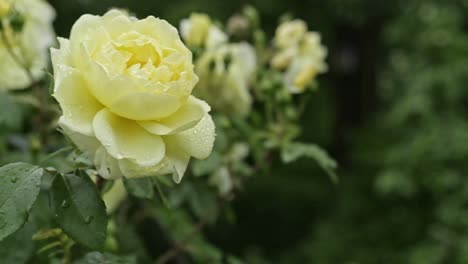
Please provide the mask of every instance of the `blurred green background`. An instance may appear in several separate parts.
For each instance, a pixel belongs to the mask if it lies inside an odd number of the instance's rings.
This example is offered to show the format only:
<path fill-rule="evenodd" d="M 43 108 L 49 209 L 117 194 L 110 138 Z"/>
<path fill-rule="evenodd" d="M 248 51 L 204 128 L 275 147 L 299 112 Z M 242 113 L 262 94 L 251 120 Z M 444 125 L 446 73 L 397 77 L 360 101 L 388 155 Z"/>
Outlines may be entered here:
<path fill-rule="evenodd" d="M 111 7 L 127 8 L 140 17 L 151 15 L 162 17 L 175 25 L 192 12 L 205 12 L 222 22 L 247 4 L 254 5 L 261 14 L 263 28 L 272 36 L 280 15 L 287 13 L 307 21 L 311 29 L 321 32 L 325 44 L 329 49 L 329 73 L 319 77 L 320 90 L 315 93 L 303 120 L 304 132 L 302 141 L 316 142 L 328 149 L 340 164 L 339 172 L 340 182 L 334 185 L 318 167 L 305 160 L 287 167 L 278 166 L 272 175 L 259 175 L 251 180 L 233 204 L 236 214 L 235 224 L 222 220 L 207 229 L 208 239 L 228 252 L 244 257 L 250 263 L 422 263 L 468 263 L 468 120 L 468 1 L 341 0 L 235 1 L 203 0 L 166 1 L 120 0 L 51 0 L 58 14 L 55 24 L 58 35 L 67 37 L 72 24 L 83 13 L 101 14 Z"/>

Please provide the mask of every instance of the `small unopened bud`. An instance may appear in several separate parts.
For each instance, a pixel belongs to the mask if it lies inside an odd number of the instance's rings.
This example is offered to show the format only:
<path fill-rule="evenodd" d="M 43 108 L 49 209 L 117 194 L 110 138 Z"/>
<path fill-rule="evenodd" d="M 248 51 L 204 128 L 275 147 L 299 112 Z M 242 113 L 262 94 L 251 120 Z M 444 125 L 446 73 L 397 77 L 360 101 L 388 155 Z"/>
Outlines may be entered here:
<path fill-rule="evenodd" d="M 266 36 L 264 31 L 260 30 L 256 30 L 253 34 L 253 39 L 254 43 L 257 48 L 263 48 L 265 46 L 266 42 Z"/>
<path fill-rule="evenodd" d="M 248 19 L 253 28 L 257 29 L 260 25 L 260 20 L 259 15 L 256 9 L 253 7 L 249 5 L 243 8 L 243 15 Z"/>
<path fill-rule="evenodd" d="M 229 34 L 237 39 L 246 39 L 249 37 L 250 29 L 250 25 L 249 21 L 245 16 L 238 14 L 231 16 L 228 22 L 227 26 L 227 30 Z"/>

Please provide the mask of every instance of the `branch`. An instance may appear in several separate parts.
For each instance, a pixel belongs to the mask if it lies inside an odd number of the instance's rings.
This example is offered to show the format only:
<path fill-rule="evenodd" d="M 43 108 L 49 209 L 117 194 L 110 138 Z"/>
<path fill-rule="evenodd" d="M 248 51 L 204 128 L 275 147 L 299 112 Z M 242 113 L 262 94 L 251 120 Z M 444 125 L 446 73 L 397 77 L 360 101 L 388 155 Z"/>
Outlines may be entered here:
<path fill-rule="evenodd" d="M 20 57 L 15 51 L 13 45 L 10 41 L 7 35 L 5 30 L 0 30 L 1 38 L 2 41 L 5 45 L 7 51 L 17 65 L 21 67 L 24 71 L 30 81 L 32 90 L 35 96 L 39 102 L 39 114 L 37 120 L 35 120 L 39 129 L 41 140 L 41 142 L 45 143 L 47 138 L 47 133 L 46 128 L 44 123 L 48 116 L 47 103 L 47 99 L 42 91 L 38 81 L 36 81 L 30 68 L 28 64 L 25 59 Z"/>
<path fill-rule="evenodd" d="M 206 224 L 206 221 L 202 220 L 197 223 L 197 224 L 192 231 L 184 240 L 178 243 L 175 243 L 174 247 L 167 251 L 162 255 L 156 259 L 155 264 L 164 264 L 166 263 L 178 255 L 185 250 L 185 248 L 190 241 L 203 229 Z"/>
<path fill-rule="evenodd" d="M 10 55 L 15 62 L 16 63 L 23 69 L 30 80 L 33 85 L 35 82 L 34 78 L 26 62 L 15 53 L 14 50 L 12 43 L 9 41 L 5 30 L 1 30 L 1 36 L 7 50 Z"/>

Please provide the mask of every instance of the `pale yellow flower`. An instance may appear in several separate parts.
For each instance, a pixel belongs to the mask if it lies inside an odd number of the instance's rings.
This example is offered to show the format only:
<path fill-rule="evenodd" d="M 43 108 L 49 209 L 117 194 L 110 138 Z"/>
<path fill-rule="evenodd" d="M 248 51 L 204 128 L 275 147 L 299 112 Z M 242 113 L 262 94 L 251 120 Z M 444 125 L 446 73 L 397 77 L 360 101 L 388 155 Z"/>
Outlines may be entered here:
<path fill-rule="evenodd" d="M 273 68 L 280 70 L 285 70 L 284 83 L 289 92 L 294 93 L 301 93 L 311 84 L 318 74 L 322 73 L 327 71 L 327 65 L 325 61 L 327 50 L 321 43 L 321 39 L 319 34 L 315 32 L 306 32 L 307 28 L 304 22 L 300 20 L 294 20 L 283 24 L 279 26 L 275 40 L 276 48 L 275 52 L 272 57 L 270 63 Z"/>
<path fill-rule="evenodd" d="M 249 89 L 250 82 L 254 76 L 256 69 L 256 56 L 254 48 L 250 45 L 246 43 L 240 43 L 238 44 L 224 44 L 215 49 L 209 50 L 204 53 L 196 63 L 196 72 L 200 77 L 200 81 L 195 90 L 195 94 L 209 103 L 215 110 L 230 115 L 246 116 L 250 111 L 252 100 Z"/>
<path fill-rule="evenodd" d="M 288 21 L 281 24 L 277 29 L 275 35 L 275 43 L 277 47 L 282 48 L 287 48 L 295 45 L 299 43 L 299 42 L 307 31 L 307 26 L 305 22 L 301 20 L 297 19 L 296 20 Z"/>
<path fill-rule="evenodd" d="M 324 72 L 328 69 L 325 61 L 327 54 L 327 48 L 322 45 L 321 40 L 320 34 L 316 32 L 307 32 L 304 37 L 300 45 L 300 54 L 306 56 L 310 57 L 314 61 L 317 66 L 317 72 Z"/>
<path fill-rule="evenodd" d="M 187 19 L 183 19 L 180 24 L 180 32 L 183 39 L 189 46 L 203 47 L 211 48 L 223 43 L 227 42 L 227 35 L 216 26 L 212 22 L 208 15 L 200 13 L 194 13 Z"/>
<path fill-rule="evenodd" d="M 30 85 L 31 81 L 24 68 L 27 67 L 32 72 L 33 78 L 38 79 L 45 73 L 48 62 L 48 49 L 52 46 L 55 41 L 55 36 L 52 25 L 52 22 L 55 16 L 55 12 L 51 6 L 45 1 L 41 0 L 16 0 L 11 2 L 4 0 L 0 0 L 0 12 L 2 12 L 2 5 L 6 4 L 3 8 L 11 9 L 14 8 L 24 20 L 25 24 L 20 32 L 14 32 L 6 18 L 0 19 L 0 21 L 3 25 L 3 33 L 7 35 L 5 44 L 5 38 L 0 38 L 0 90 L 23 89 Z M 19 62 L 13 58 L 7 49 L 10 45 L 13 51 L 20 60 Z"/>
<path fill-rule="evenodd" d="M 166 21 L 151 16 L 141 20 L 129 16 L 121 11 L 112 10 L 101 16 L 83 15 L 73 26 L 69 39 L 59 38 L 60 49 L 51 49 L 55 78 L 54 95 L 64 112 L 58 123 L 63 130 L 89 158 L 93 159 L 100 176 L 110 179 L 124 176 L 129 178 L 159 175 L 173 173 L 175 182 L 180 181 L 187 167 L 190 157 L 205 159 L 211 152 L 214 140 L 214 125 L 209 113 L 210 107 L 203 101 L 190 95 L 198 79 L 193 70 L 192 55 L 180 39 L 177 30 Z"/>
<path fill-rule="evenodd" d="M 285 85 L 291 93 L 300 93 L 304 91 L 311 82 L 315 79 L 317 74 L 323 73 L 327 71 L 327 65 L 325 61 L 327 50 L 321 43 L 321 39 L 319 34 L 315 32 L 307 32 L 304 36 L 299 45 L 297 55 L 292 59 L 290 64 L 285 73 Z"/>
<path fill-rule="evenodd" d="M 291 21 L 284 22 L 277 28 L 274 41 L 275 49 L 270 62 L 271 67 L 278 70 L 285 71 L 284 78 L 284 84 L 290 93 L 301 93 L 313 82 L 317 74 L 327 71 L 327 65 L 325 61 L 327 50 L 321 43 L 320 33 L 307 31 L 307 26 L 304 21 L 296 19 Z"/>

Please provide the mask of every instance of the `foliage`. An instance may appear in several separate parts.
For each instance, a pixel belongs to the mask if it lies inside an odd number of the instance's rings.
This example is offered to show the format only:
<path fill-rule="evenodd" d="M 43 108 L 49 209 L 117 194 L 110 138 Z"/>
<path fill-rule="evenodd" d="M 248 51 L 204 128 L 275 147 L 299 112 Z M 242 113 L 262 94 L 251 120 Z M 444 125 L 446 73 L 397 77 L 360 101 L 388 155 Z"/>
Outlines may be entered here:
<path fill-rule="evenodd" d="M 234 224 L 236 215 L 231 204 L 252 180 L 270 174 L 270 165 L 281 157 L 285 165 L 302 157 L 312 159 L 335 180 L 336 163 L 319 145 L 298 141 L 302 131 L 300 120 L 310 99 L 318 89 L 317 75 L 326 72 L 326 48 L 321 44 L 320 33 L 309 31 L 304 21 L 283 19 L 276 35 L 268 39 L 256 9 L 246 6 L 223 23 L 213 20 L 207 14 L 194 14 L 181 22 L 180 31 L 184 44 L 173 34 L 161 35 L 183 55 L 184 69 L 179 69 L 178 57 L 166 55 L 175 50 L 152 46 L 154 53 L 146 53 L 148 46 L 128 41 L 137 50 L 115 50 L 127 56 L 128 64 L 112 59 L 110 66 L 124 65 L 135 80 L 140 80 L 145 60 L 160 80 L 154 82 L 164 88 L 161 82 L 181 81 L 158 100 L 178 99 L 181 106 L 166 117 L 164 111 L 175 106 L 169 103 L 154 105 L 157 117 L 150 120 L 132 115 L 131 121 L 125 111 L 132 112 L 125 103 L 118 114 L 105 108 L 114 109 L 91 92 L 91 86 L 102 85 L 103 79 L 97 77 L 92 85 L 83 77 L 89 75 L 75 61 L 82 55 L 72 54 L 85 41 L 99 37 L 79 28 L 88 26 L 89 16 L 81 17 L 73 28 L 75 32 L 69 39 L 59 39 L 60 49 L 51 49 L 54 75 L 35 71 L 33 63 L 26 63 L 27 52 L 20 52 L 25 44 L 19 41 L 25 30 L 35 23 L 43 22 L 50 28 L 51 12 L 45 21 L 29 16 L 19 2 L 4 3 L 0 0 L 3 13 L 0 17 L 1 51 L 13 62 L 8 65 L 0 65 L 0 74 L 14 67 L 20 72 L 17 76 L 2 75 L 0 80 L 21 81 L 13 90 L 7 85 L 1 86 L 0 103 L 0 211 L 0 253 L 5 263 L 165 263 L 174 262 L 244 264 L 242 257 L 219 246 L 206 235 L 225 219 Z M 118 17 L 132 24 L 137 18 L 128 18 L 127 12 L 113 10 L 98 20 L 110 30 L 123 29 L 106 21 Z M 193 89 L 196 78 L 192 67 L 201 80 L 197 86 L 201 98 L 209 104 L 184 93 Z M 173 32 L 173 27 L 151 17 L 146 23 L 157 23 L 167 28 L 154 29 L 156 33 Z M 299 21 L 301 26 L 293 42 L 284 34 Z M 212 151 L 212 140 L 197 136 L 208 133 L 213 138 L 213 121 L 216 126 L 217 139 Z M 112 116 L 115 120 L 96 129 L 94 125 L 107 116 Z M 116 149 L 128 147 L 128 152 L 136 151 L 137 155 L 122 157 Z M 157 164 L 144 164 L 137 159 L 152 160 L 157 154 L 161 156 Z M 203 158 L 212 152 L 206 160 L 193 161 L 186 171 L 190 156 Z M 171 73 L 158 65 L 163 58 L 171 68 Z M 279 55 L 284 55 L 279 66 L 272 62 Z M 113 181 L 115 175 L 123 176 L 123 180 Z M 102 50 L 107 57 L 109 46 L 105 46 Z M 97 134 L 107 129 L 113 133 Z M 213 119 L 207 114 L 211 106 Z M 117 140 L 119 146 L 109 150 Z M 202 94 L 202 89 L 215 89 Z M 147 112 L 136 111 L 142 116 Z M 133 55 L 139 59 L 130 61 Z"/>
<path fill-rule="evenodd" d="M 468 150 L 466 81 L 468 50 L 466 30 L 468 6 L 464 0 L 386 1 L 351 0 L 309 1 L 250 1 L 257 9 L 243 7 L 243 2 L 210 0 L 167 2 L 50 0 L 58 13 L 55 28 L 59 36 L 67 36 L 75 20 L 84 13 L 103 14 L 112 5 L 127 9 L 141 17 L 153 15 L 167 19 L 174 26 L 194 12 L 204 12 L 213 26 L 227 35 L 228 48 L 209 54 L 215 62 L 205 61 L 207 76 L 213 76 L 213 65 L 220 69 L 243 63 L 224 55 L 226 50 L 237 52 L 239 43 L 245 41 L 253 45 L 258 56 L 255 73 L 235 72 L 208 83 L 209 88 L 232 87 L 240 94 L 244 85 L 250 88 L 251 101 L 243 97 L 228 106 L 227 112 L 212 105 L 217 137 L 213 152 L 207 160 L 192 160 L 181 184 L 174 184 L 169 176 L 125 180 L 125 200 L 109 214 L 106 229 L 99 225 L 95 233 L 77 234 L 66 232 L 49 203 L 54 196 L 54 187 L 65 184 L 64 179 L 75 179 L 92 196 L 110 194 L 115 184 L 97 179 L 93 189 L 86 177 L 97 178 L 92 163 L 55 129 L 60 111 L 45 89 L 50 86 L 50 77 L 42 77 L 37 87 L 0 94 L 0 161 L 2 165 L 20 161 L 44 169 L 39 193 L 31 192 L 23 197 L 28 214 L 13 214 L 18 230 L 0 242 L 0 255 L 4 263 L 59 263 L 65 260 L 80 263 L 163 263 L 169 260 L 175 263 L 415 263 L 451 264 L 467 263 L 466 179 Z M 328 49 L 329 72 L 313 80 L 304 95 L 285 93 L 283 85 L 284 71 L 269 67 L 269 61 L 278 50 L 272 38 L 280 22 L 302 17 L 312 31 L 320 31 Z M 98 252 L 88 248 L 81 236 L 95 236 L 103 233 L 107 235 L 92 242 L 103 246 Z M 74 210 L 80 226 L 91 207 L 80 203 Z M 190 46 L 196 62 L 208 52 L 205 46 Z M 62 186 L 59 194 L 87 202 L 88 197 L 81 193 L 74 195 Z M 323 175 L 324 171 L 339 178 L 335 184 Z M 102 204 L 93 204 L 94 213 L 102 215 Z M 223 102 L 221 95 L 213 93 L 217 104 Z M 55 208 L 60 209 L 62 204 L 56 199 Z M 318 146 L 326 146 L 329 154 Z"/>

